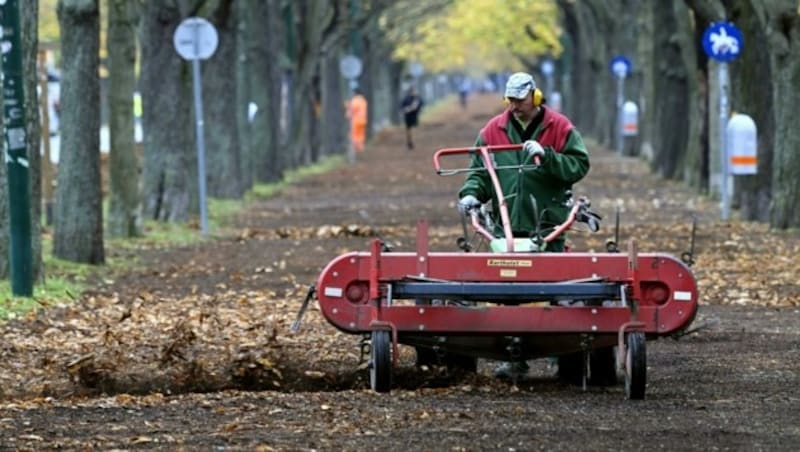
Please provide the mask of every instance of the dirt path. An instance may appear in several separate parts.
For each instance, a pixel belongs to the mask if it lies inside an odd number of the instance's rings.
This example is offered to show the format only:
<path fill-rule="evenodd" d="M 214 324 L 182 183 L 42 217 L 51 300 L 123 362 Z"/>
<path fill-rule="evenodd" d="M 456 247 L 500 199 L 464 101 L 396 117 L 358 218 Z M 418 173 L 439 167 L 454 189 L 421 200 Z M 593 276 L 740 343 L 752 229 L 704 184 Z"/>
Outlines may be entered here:
<path fill-rule="evenodd" d="M 312 307 L 297 335 L 287 330 L 307 290 L 327 262 L 344 251 L 367 250 L 370 238 L 378 234 L 398 250 L 414 250 L 414 229 L 418 217 L 430 220 L 432 249 L 453 250 L 460 230 L 454 196 L 462 178 L 435 176 L 430 157 L 436 148 L 469 145 L 483 121 L 502 104 L 493 96 L 474 98 L 465 113 L 450 104 L 424 117 L 413 151 L 406 151 L 403 130 L 391 129 L 378 133 L 356 165 L 307 180 L 272 199 L 255 203 L 217 240 L 183 249 L 126 251 L 109 250 L 111 255 L 140 259 L 145 270 L 109 277 L 71 306 L 53 306 L 0 326 L 0 449 L 39 450 L 56 448 L 85 449 L 404 450 L 533 450 L 537 449 L 798 450 L 800 441 L 800 290 L 798 285 L 800 240 L 797 233 L 771 233 L 762 225 L 718 222 L 718 206 L 672 183 L 658 180 L 639 162 L 593 147 L 591 175 L 575 188 L 576 195 L 590 195 L 595 209 L 607 218 L 600 234 L 571 236 L 575 249 L 600 251 L 613 233 L 614 210 L 621 209 L 620 242 L 636 237 L 643 251 L 665 251 L 676 255 L 688 249 L 692 214 L 698 218 L 696 271 L 703 305 L 694 324 L 707 326 L 685 337 L 648 342 L 648 399 L 637 402 L 624 401 L 622 387 L 580 389 L 559 383 L 545 359 L 536 362 L 528 378 L 515 386 L 491 377 L 493 363 L 481 361 L 478 375 L 452 375 L 413 368 L 414 351 L 403 347 L 391 395 L 370 392 L 364 363 L 359 361 L 359 337 L 339 333 Z"/>

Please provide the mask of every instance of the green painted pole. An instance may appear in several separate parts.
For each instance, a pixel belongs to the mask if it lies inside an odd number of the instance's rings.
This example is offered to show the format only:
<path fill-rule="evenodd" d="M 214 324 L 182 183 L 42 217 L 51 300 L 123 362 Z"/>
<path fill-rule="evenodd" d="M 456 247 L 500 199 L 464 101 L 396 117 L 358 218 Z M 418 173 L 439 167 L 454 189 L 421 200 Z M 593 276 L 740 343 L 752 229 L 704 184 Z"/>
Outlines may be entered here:
<path fill-rule="evenodd" d="M 27 156 L 26 128 L 21 37 L 21 25 L 18 0 L 5 0 L 0 3 L 0 25 L 2 29 L 0 40 L 2 48 L 3 101 L 5 150 L 5 158 L 7 167 L 9 226 L 9 251 L 11 282 L 13 295 L 31 297 L 33 292 L 32 269 L 32 254 L 29 179 L 29 162 Z"/>

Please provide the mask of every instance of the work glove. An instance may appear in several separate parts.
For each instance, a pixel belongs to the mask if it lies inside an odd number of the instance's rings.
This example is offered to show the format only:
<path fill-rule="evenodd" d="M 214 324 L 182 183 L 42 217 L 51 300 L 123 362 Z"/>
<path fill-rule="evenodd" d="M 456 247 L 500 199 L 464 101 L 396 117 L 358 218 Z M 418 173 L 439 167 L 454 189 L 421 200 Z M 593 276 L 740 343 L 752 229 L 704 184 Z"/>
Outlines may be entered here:
<path fill-rule="evenodd" d="M 545 156 L 545 151 L 543 147 L 537 141 L 533 140 L 528 140 L 523 143 L 522 149 L 527 152 L 530 156 L 531 160 L 535 162 L 538 156 L 539 163 L 543 163 Z"/>
<path fill-rule="evenodd" d="M 458 207 L 460 213 L 464 214 L 471 210 L 471 209 L 479 207 L 481 203 L 477 198 L 472 195 L 466 195 L 459 200 Z"/>

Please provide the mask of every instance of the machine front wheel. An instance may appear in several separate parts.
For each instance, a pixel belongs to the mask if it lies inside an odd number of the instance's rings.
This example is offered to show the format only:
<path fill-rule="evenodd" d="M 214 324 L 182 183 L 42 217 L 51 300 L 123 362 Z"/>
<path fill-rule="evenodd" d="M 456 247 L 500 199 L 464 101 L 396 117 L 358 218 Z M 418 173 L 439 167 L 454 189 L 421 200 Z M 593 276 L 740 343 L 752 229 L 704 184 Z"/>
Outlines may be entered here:
<path fill-rule="evenodd" d="M 645 398 L 646 377 L 646 341 L 645 334 L 641 332 L 627 333 L 626 340 L 625 373 L 625 393 L 627 399 L 636 400 L 640 400 Z"/>
<path fill-rule="evenodd" d="M 389 392 L 391 385 L 392 359 L 391 353 L 392 347 L 390 332 L 386 331 L 377 330 L 372 332 L 371 339 L 371 351 L 369 367 L 370 377 L 370 386 L 374 391 L 382 393 Z"/>

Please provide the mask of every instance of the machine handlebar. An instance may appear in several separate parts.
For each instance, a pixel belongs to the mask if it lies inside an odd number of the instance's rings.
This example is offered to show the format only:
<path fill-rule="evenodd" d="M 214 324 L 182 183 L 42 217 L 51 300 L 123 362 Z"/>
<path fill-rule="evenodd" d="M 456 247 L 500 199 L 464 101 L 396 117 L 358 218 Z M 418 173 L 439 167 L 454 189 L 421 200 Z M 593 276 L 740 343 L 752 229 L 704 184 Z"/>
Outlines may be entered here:
<path fill-rule="evenodd" d="M 469 167 L 457 168 L 443 168 L 442 162 L 442 158 L 446 156 L 461 155 L 477 155 L 490 154 L 511 151 L 518 151 L 522 150 L 522 144 L 512 144 L 508 145 L 500 145 L 476 147 L 444 148 L 436 151 L 433 157 L 434 168 L 437 174 L 443 176 L 448 176 L 466 172 L 487 171 L 486 165 L 482 168 L 473 168 Z M 538 168 L 541 162 L 538 156 L 534 156 L 534 164 L 520 165 L 494 166 L 493 170 L 504 169 L 531 169 Z"/>

